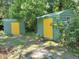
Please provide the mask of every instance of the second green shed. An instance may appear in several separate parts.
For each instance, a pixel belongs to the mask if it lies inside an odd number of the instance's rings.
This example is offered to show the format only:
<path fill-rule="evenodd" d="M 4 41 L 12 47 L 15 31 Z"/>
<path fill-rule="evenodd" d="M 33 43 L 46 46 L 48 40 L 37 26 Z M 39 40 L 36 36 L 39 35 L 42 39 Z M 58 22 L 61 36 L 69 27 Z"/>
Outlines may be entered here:
<path fill-rule="evenodd" d="M 25 34 L 25 27 L 24 20 L 11 19 L 3 19 L 3 23 L 4 29 L 5 34 L 10 35 L 16 35 Z"/>

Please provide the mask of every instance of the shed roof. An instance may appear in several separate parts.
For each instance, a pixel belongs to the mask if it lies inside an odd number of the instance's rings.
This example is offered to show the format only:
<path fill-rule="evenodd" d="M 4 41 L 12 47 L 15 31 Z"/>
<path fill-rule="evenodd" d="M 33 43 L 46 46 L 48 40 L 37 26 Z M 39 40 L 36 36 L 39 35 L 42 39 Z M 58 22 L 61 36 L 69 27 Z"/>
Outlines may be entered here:
<path fill-rule="evenodd" d="M 37 18 L 37 19 L 46 17 L 50 17 L 63 16 L 71 16 L 75 14 L 73 11 L 74 10 L 68 9 L 66 10 L 61 11 L 53 13 L 52 13 L 45 15 L 38 17 Z"/>

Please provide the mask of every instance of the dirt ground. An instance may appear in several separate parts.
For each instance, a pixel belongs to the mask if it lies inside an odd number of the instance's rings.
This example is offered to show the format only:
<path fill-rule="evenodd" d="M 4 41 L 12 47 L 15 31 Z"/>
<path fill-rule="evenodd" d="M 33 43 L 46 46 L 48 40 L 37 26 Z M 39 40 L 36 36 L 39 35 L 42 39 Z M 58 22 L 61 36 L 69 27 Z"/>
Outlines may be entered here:
<path fill-rule="evenodd" d="M 1 54 L 0 52 L 0 59 L 6 59 L 8 57 L 4 54 Z"/>

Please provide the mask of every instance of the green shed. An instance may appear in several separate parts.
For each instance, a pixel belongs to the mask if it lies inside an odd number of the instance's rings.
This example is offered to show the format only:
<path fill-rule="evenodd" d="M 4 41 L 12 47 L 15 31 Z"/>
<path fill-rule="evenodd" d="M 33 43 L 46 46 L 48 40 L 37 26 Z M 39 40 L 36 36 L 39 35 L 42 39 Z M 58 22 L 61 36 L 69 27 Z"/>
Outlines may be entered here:
<path fill-rule="evenodd" d="M 74 10 L 67 9 L 69 10 L 66 10 L 58 12 L 52 13 L 38 17 L 37 18 L 37 35 L 45 37 L 51 39 L 55 40 L 59 40 L 61 35 L 61 33 L 59 27 L 56 26 L 57 24 L 64 25 L 60 28 L 66 27 L 67 26 L 67 22 L 70 21 L 75 14 L 73 11 Z"/>
<path fill-rule="evenodd" d="M 4 30 L 5 34 L 10 35 L 16 35 L 25 34 L 25 25 L 24 20 L 11 19 L 5 19 L 1 20 L 3 21 Z"/>

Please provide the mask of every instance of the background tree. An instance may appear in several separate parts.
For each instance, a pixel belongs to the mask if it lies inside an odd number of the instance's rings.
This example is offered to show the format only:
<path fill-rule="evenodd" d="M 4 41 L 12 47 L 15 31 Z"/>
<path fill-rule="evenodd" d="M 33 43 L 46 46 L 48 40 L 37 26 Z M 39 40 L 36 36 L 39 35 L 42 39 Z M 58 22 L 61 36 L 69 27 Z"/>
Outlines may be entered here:
<path fill-rule="evenodd" d="M 12 1 L 13 0 L 0 0 L 0 18 L 7 18 L 8 13 L 9 9 L 8 11 L 10 5 Z"/>
<path fill-rule="evenodd" d="M 9 17 L 12 18 L 20 18 L 25 19 L 27 26 L 28 31 L 29 30 L 33 30 L 36 26 L 34 26 L 34 22 L 36 18 L 36 17 L 41 16 L 48 13 L 47 10 L 48 9 L 47 4 L 47 0 L 38 0 L 40 1 L 34 0 L 14 0 L 9 9 Z"/>
<path fill-rule="evenodd" d="M 9 4 L 6 4 L 6 5 L 2 3 L 1 5 L 6 6 L 6 8 L 2 9 L 3 8 L 2 6 L 1 9 L 2 10 L 1 13 L 1 14 L 5 14 L 6 15 L 2 18 L 5 18 L 5 16 L 9 18 L 13 18 L 24 19 L 26 23 L 27 27 L 26 26 L 27 30 L 33 31 L 31 30 L 34 30 L 36 26 L 35 25 L 36 17 L 41 16 L 45 14 L 56 12 L 67 9 L 77 9 L 76 6 L 77 8 L 76 4 L 77 5 L 73 0 L 38 0 L 40 1 L 34 0 L 12 0 L 12 1 L 13 2 Z M 7 3 L 8 3 L 8 1 L 10 2 L 11 0 L 10 0 L 6 0 Z M 0 0 L 2 1 L 4 0 Z"/>

